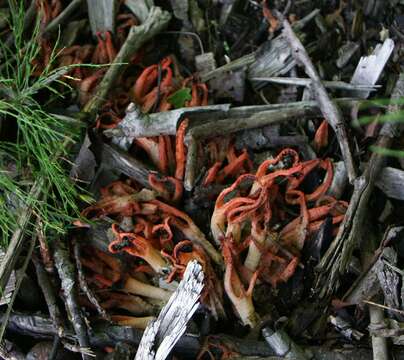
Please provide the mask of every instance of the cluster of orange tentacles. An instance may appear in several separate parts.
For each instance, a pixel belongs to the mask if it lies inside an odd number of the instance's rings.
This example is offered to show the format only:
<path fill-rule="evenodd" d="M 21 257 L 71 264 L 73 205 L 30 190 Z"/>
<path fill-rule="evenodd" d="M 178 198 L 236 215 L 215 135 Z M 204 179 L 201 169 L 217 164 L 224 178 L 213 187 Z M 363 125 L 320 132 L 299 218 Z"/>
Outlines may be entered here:
<path fill-rule="evenodd" d="M 216 138 L 207 140 L 206 144 L 200 144 L 200 153 L 206 153 L 200 157 L 204 157 L 210 166 L 207 171 L 203 181 L 203 186 L 207 186 L 214 183 L 219 184 L 223 184 L 236 179 L 242 174 L 251 172 L 253 168 L 253 164 L 248 154 L 247 149 L 238 152 L 232 142 L 229 138 Z"/>
<path fill-rule="evenodd" d="M 203 106 L 208 104 L 208 90 L 206 85 L 196 81 L 192 76 L 182 80 L 180 75 L 171 57 L 169 56 L 162 60 L 159 64 L 154 64 L 144 69 L 136 81 L 131 90 L 131 99 L 140 106 L 143 112 L 160 111 L 166 111 L 172 109 L 172 105 L 169 100 L 171 96 L 177 91 L 184 88 L 190 88 L 191 99 L 184 102 L 185 107 Z M 160 179 L 154 174 L 150 174 L 149 181 L 151 187 L 163 195 L 164 199 L 171 202 L 178 202 L 182 195 L 182 182 L 185 172 L 185 166 L 187 149 L 184 143 L 185 132 L 188 126 L 189 120 L 185 118 L 181 122 L 178 127 L 176 136 L 162 135 L 154 137 L 146 137 L 136 138 L 134 141 L 135 146 L 143 150 L 149 159 L 156 167 L 160 173 L 164 175 L 164 178 Z"/>
<path fill-rule="evenodd" d="M 222 304 L 223 290 L 212 267 L 210 259 L 204 247 L 207 241 L 204 235 L 187 214 L 157 199 L 154 192 L 146 189 L 139 190 L 127 183 L 117 181 L 102 190 L 100 199 L 96 204 L 85 209 L 82 214 L 85 217 L 92 219 L 108 216 L 112 217 L 118 222 L 112 225 L 113 240 L 109 245 L 109 251 L 114 254 L 121 252 L 125 252 L 135 257 L 135 264 L 136 270 L 150 275 L 163 277 L 168 283 L 181 279 L 188 262 L 193 259 L 197 259 L 204 269 L 206 285 L 203 295 L 203 301 L 216 313 L 223 313 Z M 123 230 L 120 226 L 123 220 L 129 221 L 130 227 Z"/>
<path fill-rule="evenodd" d="M 306 239 L 320 228 L 326 217 L 331 217 L 335 232 L 343 219 L 348 204 L 326 195 L 333 178 L 333 167 L 330 159 L 318 159 L 301 161 L 297 152 L 292 149 L 284 149 L 275 158 L 264 161 L 254 174 L 243 174 L 229 187 L 222 191 L 217 199 L 211 221 L 211 230 L 216 243 L 221 245 L 226 266 L 225 281 L 225 291 L 236 307 L 252 308 L 251 298 L 254 285 L 257 280 L 270 283 L 274 286 L 289 279 L 294 273 L 299 261 L 300 254 Z M 302 191 L 300 186 L 310 173 L 318 169 L 325 174 L 321 183 L 309 194 Z M 247 324 L 251 323 L 246 315 L 242 322 Z M 299 216 L 290 215 L 298 209 Z M 243 300 L 249 303 L 240 305 Z"/>

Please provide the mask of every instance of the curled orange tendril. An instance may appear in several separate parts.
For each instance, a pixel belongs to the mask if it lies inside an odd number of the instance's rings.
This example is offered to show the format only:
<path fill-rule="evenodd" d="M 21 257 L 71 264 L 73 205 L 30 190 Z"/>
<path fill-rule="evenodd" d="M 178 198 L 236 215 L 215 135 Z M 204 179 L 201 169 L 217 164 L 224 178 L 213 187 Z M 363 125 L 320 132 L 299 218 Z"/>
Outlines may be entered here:
<path fill-rule="evenodd" d="M 226 156 L 228 164 L 223 167 L 224 160 L 216 161 L 208 170 L 203 183 L 204 186 L 207 186 L 213 183 L 222 183 L 230 178 L 235 178 L 243 173 L 247 173 L 251 171 L 253 166 L 246 149 L 242 150 L 241 154 L 237 155 L 235 150 L 234 145 L 229 145 Z M 212 153 L 212 158 L 219 159 L 219 150 L 217 144 L 215 146 L 214 142 L 211 142 L 207 145 Z"/>
<path fill-rule="evenodd" d="M 124 251 L 131 255 L 144 259 L 153 269 L 157 273 L 164 273 L 167 266 L 166 262 L 161 255 L 159 249 L 156 249 L 150 241 L 143 237 L 139 235 L 132 233 L 120 232 L 117 224 L 112 224 L 112 231 L 116 239 L 109 244 L 109 252 L 114 253 Z"/>
<path fill-rule="evenodd" d="M 175 178 L 179 180 L 183 180 L 185 171 L 186 153 L 186 148 L 184 143 L 185 133 L 187 128 L 189 124 L 189 119 L 184 119 L 179 126 L 177 131 L 176 138 L 175 154 L 176 162 Z"/>
<path fill-rule="evenodd" d="M 149 183 L 153 190 L 157 191 L 162 198 L 170 202 L 177 202 L 181 199 L 183 190 L 183 186 L 181 181 L 175 178 L 169 177 L 163 177 L 159 179 L 155 173 L 150 173 L 148 179 Z"/>
<path fill-rule="evenodd" d="M 323 120 L 317 130 L 314 137 L 313 144 L 314 150 L 318 151 L 328 145 L 328 134 L 329 128 L 328 124 L 326 120 Z"/>

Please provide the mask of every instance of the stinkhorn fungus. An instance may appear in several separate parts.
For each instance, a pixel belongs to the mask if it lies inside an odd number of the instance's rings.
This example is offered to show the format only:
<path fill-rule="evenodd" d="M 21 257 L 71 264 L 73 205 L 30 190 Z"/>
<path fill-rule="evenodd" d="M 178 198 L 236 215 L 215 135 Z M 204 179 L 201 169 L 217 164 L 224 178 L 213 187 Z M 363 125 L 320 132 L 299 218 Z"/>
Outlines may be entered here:
<path fill-rule="evenodd" d="M 122 290 L 129 293 L 142 296 L 153 299 L 159 300 L 168 301 L 172 293 L 169 291 L 161 289 L 161 288 L 150 285 L 135 279 L 129 276 L 126 281 Z"/>
<path fill-rule="evenodd" d="M 318 151 L 328 145 L 328 140 L 329 126 L 327 121 L 323 120 L 317 130 L 313 141 L 313 146 L 314 150 Z"/>
<path fill-rule="evenodd" d="M 134 327 L 141 330 L 145 330 L 147 326 L 150 322 L 151 321 L 155 319 L 156 318 L 151 316 L 145 317 L 137 317 L 122 315 L 111 315 L 111 320 L 121 326 L 127 326 Z"/>
<path fill-rule="evenodd" d="M 284 149 L 276 157 L 263 161 L 255 173 L 242 175 L 230 186 L 222 191 L 217 198 L 213 214 L 211 218 L 211 229 L 213 237 L 216 243 L 228 238 L 232 239 L 232 245 L 241 248 L 248 242 L 248 252 L 245 258 L 243 267 L 239 267 L 240 255 L 237 259 L 237 270 L 242 272 L 242 280 L 248 279 L 251 273 L 258 270 L 262 279 L 269 282 L 275 286 L 280 281 L 285 281 L 291 277 L 299 262 L 300 252 L 309 233 L 319 228 L 326 216 L 332 215 L 332 224 L 336 225 L 342 221 L 346 208 L 346 203 L 339 202 L 325 195 L 332 182 L 333 174 L 332 162 L 328 159 L 315 159 L 301 162 L 297 152 L 291 149 Z M 318 169 L 324 170 L 325 174 L 321 183 L 308 194 L 301 190 L 301 185 L 308 175 Z M 278 225 L 285 220 L 285 211 L 281 208 L 290 205 L 300 207 L 300 215 L 280 229 Z M 225 248 L 230 246 L 228 241 L 224 242 L 228 244 L 223 247 L 223 252 L 227 252 L 227 258 L 230 262 L 229 252 Z M 236 159 L 235 153 L 229 152 L 229 159 Z M 214 177 L 209 174 L 209 181 Z"/>
<path fill-rule="evenodd" d="M 103 308 L 107 310 L 115 308 L 116 309 L 122 309 L 128 311 L 134 315 L 139 316 L 151 315 L 156 313 L 157 308 L 141 298 L 137 296 L 115 292 L 106 292 L 105 294 L 101 293 L 100 295 L 104 300 L 100 304 Z"/>
<path fill-rule="evenodd" d="M 240 279 L 236 269 L 234 265 L 232 252 L 228 244 L 229 239 L 225 239 L 223 242 L 223 246 L 222 250 L 226 266 L 225 268 L 224 281 L 224 287 L 227 295 L 231 301 L 235 309 L 238 316 L 243 324 L 253 328 L 257 325 L 258 319 L 253 303 L 252 298 L 253 289 L 258 276 L 258 272 L 255 272 L 251 279 L 247 290 L 245 290 L 244 286 Z"/>
<path fill-rule="evenodd" d="M 175 178 L 179 180 L 183 180 L 185 171 L 186 153 L 186 147 L 184 142 L 186 130 L 189 124 L 189 119 L 184 119 L 179 126 L 177 131 L 176 138 L 175 154 L 176 162 Z"/>
<path fill-rule="evenodd" d="M 210 242 L 206 238 L 202 231 L 197 227 L 193 221 L 188 215 L 181 211 L 173 207 L 158 200 L 154 200 L 149 203 L 156 205 L 161 213 L 165 216 L 171 216 L 171 222 L 176 228 L 182 232 L 185 238 L 190 240 L 201 246 L 212 259 L 216 264 L 222 264 L 222 259 L 220 255 Z"/>
<path fill-rule="evenodd" d="M 131 216 L 136 213 L 142 212 L 142 209 L 139 203 L 149 201 L 154 199 L 156 195 L 155 192 L 147 189 L 143 189 L 140 191 L 129 195 L 119 196 L 107 196 L 101 199 L 95 204 L 87 208 L 82 211 L 82 216 L 87 218 L 94 219 L 99 218 L 103 216 L 112 215 Z"/>
<path fill-rule="evenodd" d="M 168 265 L 160 253 L 158 249 L 154 248 L 150 241 L 143 237 L 134 233 L 130 233 L 120 232 L 117 224 L 112 224 L 112 230 L 115 236 L 115 240 L 109 244 L 109 251 L 114 254 L 123 250 L 129 254 L 133 256 L 139 257 L 146 261 L 153 269 L 156 273 L 163 274 L 167 273 L 168 269 Z"/>

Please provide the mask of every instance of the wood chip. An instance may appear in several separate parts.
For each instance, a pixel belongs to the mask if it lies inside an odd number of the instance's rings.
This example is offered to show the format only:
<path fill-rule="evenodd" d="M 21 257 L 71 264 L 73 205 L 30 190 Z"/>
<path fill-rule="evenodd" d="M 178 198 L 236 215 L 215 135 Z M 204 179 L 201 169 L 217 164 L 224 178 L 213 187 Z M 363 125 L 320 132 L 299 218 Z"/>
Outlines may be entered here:
<path fill-rule="evenodd" d="M 202 270 L 202 266 L 195 260 L 188 263 L 184 276 L 177 289 L 163 308 L 156 320 L 151 322 L 146 329 L 139 345 L 135 360 L 164 360 L 185 331 L 187 324 L 199 306 L 199 299 L 203 288 L 204 274 Z"/>
<path fill-rule="evenodd" d="M 389 38 L 384 41 L 383 45 L 377 45 L 375 49 L 371 55 L 361 58 L 357 67 L 354 73 L 350 83 L 360 85 L 375 85 L 382 73 L 385 66 L 393 51 L 394 47 L 394 41 Z M 363 98 L 367 98 L 369 96 L 370 92 L 366 90 L 357 90 L 353 95 L 357 97 Z"/>

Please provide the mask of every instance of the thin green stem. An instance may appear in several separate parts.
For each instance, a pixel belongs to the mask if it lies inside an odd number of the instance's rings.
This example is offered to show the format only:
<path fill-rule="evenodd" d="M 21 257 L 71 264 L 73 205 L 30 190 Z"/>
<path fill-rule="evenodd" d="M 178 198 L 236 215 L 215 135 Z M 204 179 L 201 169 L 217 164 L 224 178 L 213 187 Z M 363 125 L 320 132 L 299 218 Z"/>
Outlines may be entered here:
<path fill-rule="evenodd" d="M 404 156 L 404 151 L 402 150 L 398 150 L 385 148 L 377 146 L 370 146 L 370 150 L 373 152 L 377 153 L 384 156 L 387 156 L 399 158 L 403 158 Z"/>

